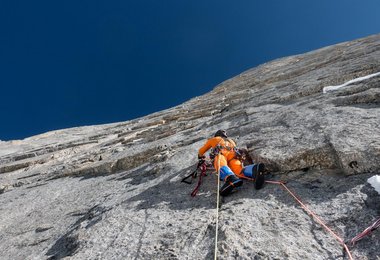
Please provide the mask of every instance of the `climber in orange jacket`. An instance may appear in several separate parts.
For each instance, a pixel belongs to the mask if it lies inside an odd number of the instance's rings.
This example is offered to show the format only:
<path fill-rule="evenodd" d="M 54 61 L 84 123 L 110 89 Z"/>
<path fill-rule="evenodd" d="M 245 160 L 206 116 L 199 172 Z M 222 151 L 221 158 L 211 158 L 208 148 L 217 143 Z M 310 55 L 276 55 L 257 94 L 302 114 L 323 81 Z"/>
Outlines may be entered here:
<path fill-rule="evenodd" d="M 264 182 L 264 178 L 263 174 L 264 168 L 264 164 L 260 163 L 254 165 L 248 153 L 245 149 L 238 149 L 235 142 L 231 139 L 227 137 L 226 131 L 222 130 L 218 130 L 212 138 L 208 139 L 204 146 L 199 149 L 198 156 L 199 160 L 204 160 L 205 158 L 204 154 L 210 149 L 212 149 L 210 156 L 213 160 L 214 167 L 220 174 L 220 180 L 225 182 L 220 191 L 220 195 L 225 196 L 229 194 L 234 188 L 242 185 L 243 183 L 240 178 L 249 178 L 254 180 L 256 189 L 260 189 Z M 243 161 L 246 156 L 250 159 L 250 164 L 244 168 Z"/>

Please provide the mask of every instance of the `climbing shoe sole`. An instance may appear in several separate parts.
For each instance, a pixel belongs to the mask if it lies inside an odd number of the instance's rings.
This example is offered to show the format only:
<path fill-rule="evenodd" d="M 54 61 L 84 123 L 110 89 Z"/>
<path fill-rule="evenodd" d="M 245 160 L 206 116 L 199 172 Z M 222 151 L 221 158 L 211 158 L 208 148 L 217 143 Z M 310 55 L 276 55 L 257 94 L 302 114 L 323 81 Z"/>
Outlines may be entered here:
<path fill-rule="evenodd" d="M 261 189 L 265 181 L 265 178 L 263 172 L 265 168 L 265 165 L 261 163 L 259 163 L 255 169 L 255 178 L 254 185 L 256 190 Z"/>

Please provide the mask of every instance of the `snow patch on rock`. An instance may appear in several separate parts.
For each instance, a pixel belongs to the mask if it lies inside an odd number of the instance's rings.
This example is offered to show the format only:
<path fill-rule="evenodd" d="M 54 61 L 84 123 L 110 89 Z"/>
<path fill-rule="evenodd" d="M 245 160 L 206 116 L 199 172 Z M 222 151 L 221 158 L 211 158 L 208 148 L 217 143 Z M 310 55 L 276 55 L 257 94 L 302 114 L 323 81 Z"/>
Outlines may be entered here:
<path fill-rule="evenodd" d="M 368 179 L 368 184 L 369 182 L 380 195 L 380 175 L 375 175 Z"/>
<path fill-rule="evenodd" d="M 345 87 L 351 84 L 363 81 L 379 75 L 380 75 L 380 72 L 378 72 L 376 73 L 361 77 L 350 80 L 343 84 L 335 86 L 328 86 L 323 88 L 323 93 L 327 93 L 328 92 L 337 90 Z"/>

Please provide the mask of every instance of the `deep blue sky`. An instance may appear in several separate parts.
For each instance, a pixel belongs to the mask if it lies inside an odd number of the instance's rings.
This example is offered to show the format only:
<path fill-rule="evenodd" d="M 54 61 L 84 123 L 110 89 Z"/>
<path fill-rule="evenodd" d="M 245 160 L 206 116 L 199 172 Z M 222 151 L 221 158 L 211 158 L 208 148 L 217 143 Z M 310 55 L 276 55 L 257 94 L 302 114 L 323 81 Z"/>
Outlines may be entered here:
<path fill-rule="evenodd" d="M 0 136 L 1 140 L 18 139 L 51 130 L 77 126 L 124 121 L 177 105 L 193 97 L 206 93 L 219 83 L 248 69 L 275 58 L 301 53 L 340 42 L 363 37 L 380 32 L 380 2 L 376 0 L 363 1 L 353 0 L 284 1 L 276 0 L 255 1 L 207 0 L 138 0 L 134 1 L 124 0 L 97 1 L 93 0 L 35 1 L 25 0 L 0 0 Z"/>

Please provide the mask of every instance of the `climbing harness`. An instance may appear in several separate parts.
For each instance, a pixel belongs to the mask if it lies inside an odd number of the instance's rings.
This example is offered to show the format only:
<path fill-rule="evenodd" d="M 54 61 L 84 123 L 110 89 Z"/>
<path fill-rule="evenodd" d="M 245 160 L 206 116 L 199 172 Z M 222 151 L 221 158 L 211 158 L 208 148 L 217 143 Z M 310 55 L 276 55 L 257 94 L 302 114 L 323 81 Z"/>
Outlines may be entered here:
<path fill-rule="evenodd" d="M 323 227 L 329 232 L 330 232 L 337 241 L 342 245 L 348 256 L 350 260 L 353 260 L 352 255 L 348 247 L 342 238 L 337 235 L 337 234 L 322 221 L 320 217 L 319 217 L 302 202 L 300 198 L 285 185 L 286 183 L 282 181 L 273 181 L 267 180 L 266 183 L 268 183 L 280 185 L 296 200 L 307 213 L 311 216 Z"/>
<path fill-rule="evenodd" d="M 202 177 L 207 175 L 206 174 L 207 166 L 205 161 L 204 160 L 200 160 L 198 163 L 197 167 L 192 173 L 187 176 L 186 176 L 180 181 L 189 184 L 193 183 L 192 182 L 187 180 L 189 178 L 195 179 L 197 177 L 199 168 L 201 171 L 201 173 L 200 173 L 197 185 L 194 189 L 191 194 L 192 197 L 195 197 L 202 183 Z"/>
<path fill-rule="evenodd" d="M 235 152 L 237 151 L 236 144 L 234 144 L 233 140 L 227 138 L 223 138 L 214 148 L 212 148 L 210 153 L 209 156 L 211 160 L 215 160 L 213 159 L 219 154 L 223 154 L 223 150 L 230 151 L 234 150 Z M 223 140 L 226 144 L 224 145 L 220 144 Z"/>
<path fill-rule="evenodd" d="M 376 230 L 380 225 L 380 218 L 374 222 L 374 223 L 359 234 L 353 238 L 352 238 L 350 242 L 351 242 L 351 246 L 354 246 L 356 242 L 360 240 L 366 236 L 372 233 L 372 231 Z"/>

